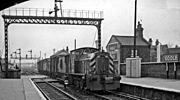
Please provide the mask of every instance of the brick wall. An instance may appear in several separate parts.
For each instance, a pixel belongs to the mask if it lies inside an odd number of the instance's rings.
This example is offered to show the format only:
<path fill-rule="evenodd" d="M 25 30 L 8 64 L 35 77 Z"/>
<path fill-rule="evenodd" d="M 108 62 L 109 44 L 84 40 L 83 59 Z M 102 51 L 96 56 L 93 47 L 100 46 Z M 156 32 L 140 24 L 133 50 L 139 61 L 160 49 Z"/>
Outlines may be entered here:
<path fill-rule="evenodd" d="M 169 64 L 168 62 L 168 73 L 166 70 L 166 63 L 159 63 L 153 62 L 150 62 L 146 63 L 142 63 L 141 66 L 141 76 L 144 77 L 148 77 L 163 78 L 175 79 L 174 78 L 180 79 L 180 62 L 176 62 L 176 72 L 175 74 L 174 67 L 174 63 L 170 62 Z M 126 65 L 125 63 L 121 63 L 120 66 L 121 66 L 120 69 L 120 74 L 122 75 L 126 75 Z"/>
<path fill-rule="evenodd" d="M 137 48 L 137 54 L 141 59 L 142 57 L 142 62 L 149 62 L 150 60 L 150 47 L 148 46 L 139 46 L 135 47 Z M 133 46 L 121 46 L 121 58 L 120 56 L 122 64 L 126 59 L 126 58 L 130 58 L 131 56 L 131 50 L 133 50 Z"/>

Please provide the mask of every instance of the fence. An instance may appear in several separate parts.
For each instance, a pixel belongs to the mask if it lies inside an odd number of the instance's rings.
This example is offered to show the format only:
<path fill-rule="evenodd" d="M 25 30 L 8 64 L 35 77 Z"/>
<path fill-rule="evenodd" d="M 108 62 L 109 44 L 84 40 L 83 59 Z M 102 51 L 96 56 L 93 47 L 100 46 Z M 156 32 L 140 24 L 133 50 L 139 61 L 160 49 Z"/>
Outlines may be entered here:
<path fill-rule="evenodd" d="M 44 17 L 42 16 L 46 17 L 48 16 L 50 17 L 54 17 L 55 13 L 54 15 L 55 12 L 51 9 L 37 8 L 11 8 L 13 9 L 9 9 L 2 11 L 2 15 L 17 16 L 39 16 Z M 62 10 L 62 14 L 61 16 L 61 12 L 59 9 L 57 12 L 57 17 L 65 17 L 80 18 L 87 18 L 98 19 L 102 19 L 103 17 L 103 13 L 102 11 L 98 11 L 82 10 L 78 10 L 68 9 L 64 9 Z"/>

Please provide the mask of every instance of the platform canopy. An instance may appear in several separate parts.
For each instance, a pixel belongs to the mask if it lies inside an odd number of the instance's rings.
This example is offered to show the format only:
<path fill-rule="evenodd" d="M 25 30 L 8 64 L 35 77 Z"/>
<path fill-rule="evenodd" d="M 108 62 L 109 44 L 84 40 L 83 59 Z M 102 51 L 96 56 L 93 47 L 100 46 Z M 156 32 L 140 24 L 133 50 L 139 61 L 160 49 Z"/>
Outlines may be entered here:
<path fill-rule="evenodd" d="M 27 1 L 30 1 L 28 0 L 1 0 L 0 7 L 0 11 L 10 7 L 17 4 Z"/>

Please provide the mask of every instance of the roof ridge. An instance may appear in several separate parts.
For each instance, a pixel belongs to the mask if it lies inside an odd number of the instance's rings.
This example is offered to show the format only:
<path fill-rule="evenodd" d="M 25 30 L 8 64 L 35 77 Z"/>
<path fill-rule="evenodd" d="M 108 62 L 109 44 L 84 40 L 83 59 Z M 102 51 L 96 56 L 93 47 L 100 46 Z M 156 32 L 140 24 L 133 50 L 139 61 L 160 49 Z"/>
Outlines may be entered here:
<path fill-rule="evenodd" d="M 128 36 L 116 35 L 112 35 L 112 37 L 114 37 L 120 44 L 125 45 L 133 45 L 133 42 L 134 36 Z M 137 38 L 137 43 L 135 44 L 140 45 L 149 45 L 149 42 L 144 38 Z"/>
<path fill-rule="evenodd" d="M 117 35 L 113 35 L 111 36 L 118 37 L 127 37 L 131 38 L 135 36 L 127 36 Z"/>
<path fill-rule="evenodd" d="M 120 37 L 135 37 L 133 36 L 129 36 L 117 35 L 113 35 L 111 36 Z"/>

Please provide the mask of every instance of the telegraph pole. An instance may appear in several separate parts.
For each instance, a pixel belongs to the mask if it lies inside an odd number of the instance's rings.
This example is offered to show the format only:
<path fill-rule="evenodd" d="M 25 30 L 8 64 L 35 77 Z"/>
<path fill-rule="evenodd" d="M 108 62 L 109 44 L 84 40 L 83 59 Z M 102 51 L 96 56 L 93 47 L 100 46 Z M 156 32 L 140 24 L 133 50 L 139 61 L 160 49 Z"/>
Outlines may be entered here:
<path fill-rule="evenodd" d="M 135 0 L 135 6 L 134 19 L 134 46 L 133 55 L 135 59 L 136 56 L 136 19 L 137 7 L 137 0 Z"/>
<path fill-rule="evenodd" d="M 16 50 L 19 50 L 19 54 L 18 52 L 19 56 L 19 67 L 21 70 L 21 48 L 20 48 Z"/>
<path fill-rule="evenodd" d="M 40 53 L 40 59 L 38 60 L 41 60 L 41 50 Z"/>
<path fill-rule="evenodd" d="M 31 50 L 27 52 L 30 52 L 31 60 L 32 58 L 32 50 Z"/>
<path fill-rule="evenodd" d="M 76 49 L 76 38 L 74 41 L 74 49 Z"/>
<path fill-rule="evenodd" d="M 45 58 L 46 60 L 46 53 L 44 53 Z"/>
<path fill-rule="evenodd" d="M 53 50 L 53 54 L 55 54 L 55 47 Z"/>

